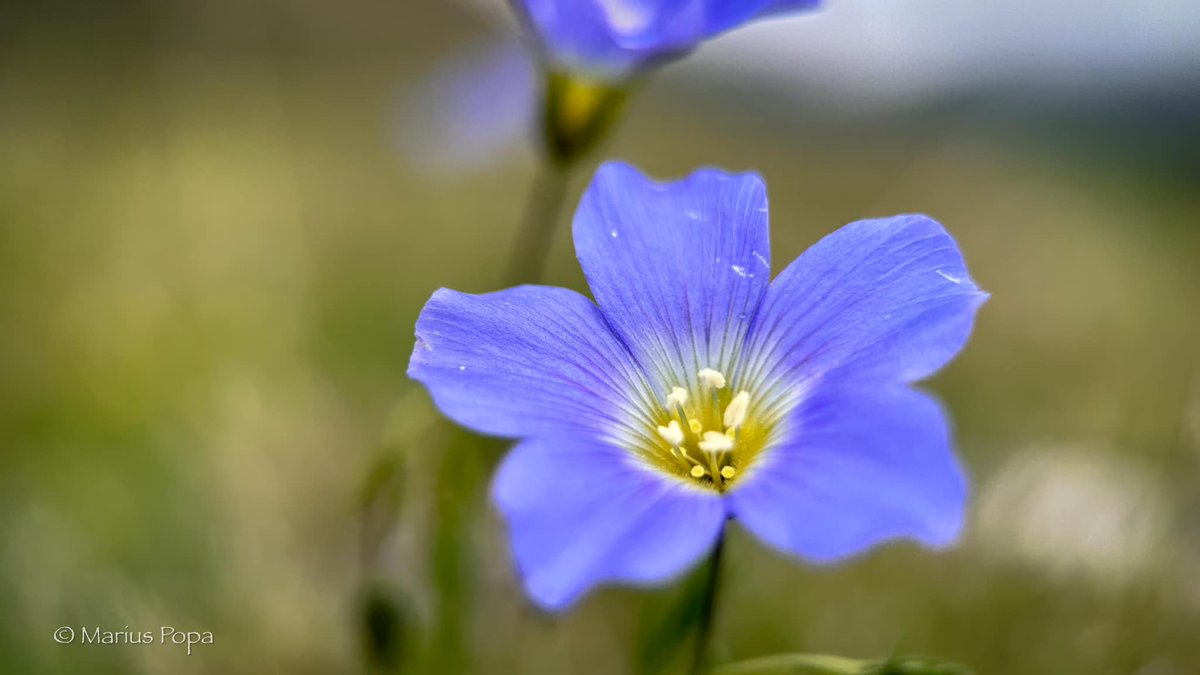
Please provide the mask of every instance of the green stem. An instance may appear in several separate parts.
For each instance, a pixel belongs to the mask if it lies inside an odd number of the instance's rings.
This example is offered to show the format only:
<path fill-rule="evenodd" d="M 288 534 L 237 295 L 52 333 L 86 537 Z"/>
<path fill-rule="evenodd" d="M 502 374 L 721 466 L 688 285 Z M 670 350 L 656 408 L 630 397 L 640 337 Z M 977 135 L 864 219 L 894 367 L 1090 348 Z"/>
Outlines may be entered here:
<path fill-rule="evenodd" d="M 699 675 L 703 670 L 713 629 L 723 553 L 725 545 L 725 536 L 723 532 L 718 537 L 716 544 L 710 556 L 707 568 L 707 575 L 700 607 L 699 623 L 690 672 L 694 675 Z"/>
<path fill-rule="evenodd" d="M 540 281 L 565 200 L 571 174 L 587 154 L 607 137 L 623 111 L 630 85 L 590 79 L 580 75 L 548 68 L 544 74 L 541 110 L 539 115 L 541 160 L 522 229 L 518 236 L 504 280 L 506 286 Z"/>
<path fill-rule="evenodd" d="M 530 197 L 523 225 L 510 256 L 503 287 L 536 282 L 542 278 L 558 221 L 565 201 L 571 165 L 542 161 Z"/>

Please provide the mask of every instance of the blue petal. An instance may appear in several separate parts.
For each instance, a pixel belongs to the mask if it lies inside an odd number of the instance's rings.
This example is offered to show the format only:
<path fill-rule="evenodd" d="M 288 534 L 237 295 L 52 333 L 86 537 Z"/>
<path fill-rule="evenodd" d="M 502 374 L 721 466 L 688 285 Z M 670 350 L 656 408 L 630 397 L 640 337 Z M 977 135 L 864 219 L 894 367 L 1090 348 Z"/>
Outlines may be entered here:
<path fill-rule="evenodd" d="M 701 490 L 637 464 L 624 450 L 575 438 L 537 438 L 522 442 L 506 457 L 493 482 L 493 499 L 508 524 L 514 556 L 529 597 L 541 608 L 552 611 L 564 610 L 592 588 L 605 583 L 652 585 L 666 582 L 690 567 L 712 547 L 725 519 L 724 505 L 717 493 Z"/>
<path fill-rule="evenodd" d="M 627 49 L 647 51 L 686 48 L 693 46 L 710 34 L 708 0 L 596 0 L 604 10 L 614 42 Z M 731 5 L 761 4 L 762 0 L 754 0 L 750 3 L 742 2 L 726 3 Z"/>
<path fill-rule="evenodd" d="M 832 389 L 813 393 L 794 413 L 788 424 L 789 440 L 766 452 L 728 496 L 732 514 L 748 529 L 771 546 L 815 562 L 826 563 L 852 556 L 888 539 L 911 538 L 933 548 L 949 545 L 957 536 L 962 523 L 967 491 L 966 481 L 951 449 L 946 422 L 936 402 L 928 396 L 898 384 L 893 386 Z"/>
<path fill-rule="evenodd" d="M 679 182 L 657 184 L 627 165 L 612 163 L 602 166 L 583 198 L 573 224 L 577 256 L 603 314 L 642 364 L 666 386 L 694 381 L 699 368 L 727 368 L 741 347 L 749 322 L 766 290 L 770 272 L 766 193 L 762 181 L 754 174 L 731 175 L 704 169 Z"/>
<path fill-rule="evenodd" d="M 913 215 L 855 222 L 827 236 L 803 254 L 774 280 L 764 300 L 749 339 L 748 367 L 764 390 L 793 387 L 802 382 L 829 377 L 892 382 L 912 382 L 931 375 L 962 349 L 971 331 L 975 314 L 988 296 L 972 282 L 956 243 L 937 222 L 923 216 Z"/>
<path fill-rule="evenodd" d="M 626 48 L 666 51 L 687 49 L 708 38 L 736 28 L 756 18 L 813 8 L 819 4 L 819 0 L 694 0 L 670 2 L 659 0 L 610 0 L 609 4 L 622 8 L 628 16 L 641 17 L 640 21 L 630 22 L 631 29 L 621 31 L 619 26 L 614 26 L 615 41 Z"/>
<path fill-rule="evenodd" d="M 519 4 L 536 30 L 550 58 L 572 67 L 620 73 L 650 61 L 687 52 L 705 40 L 756 18 L 813 8 L 819 4 L 818 0 L 520 0 Z"/>
<path fill-rule="evenodd" d="M 808 10 L 815 9 L 821 6 L 823 0 L 773 0 L 764 5 L 758 12 L 758 17 L 766 17 L 804 10 Z"/>
<path fill-rule="evenodd" d="M 416 326 L 416 340 L 408 375 L 425 384 L 441 411 L 458 423 L 483 433 L 513 437 L 565 431 L 618 440 L 645 433 L 649 423 L 635 424 L 638 414 L 651 408 L 638 398 L 643 379 L 624 348 L 605 324 L 594 303 L 575 292 L 558 288 L 525 286 L 483 295 L 471 295 L 443 289 L 436 292 L 422 311 Z"/>
<path fill-rule="evenodd" d="M 519 0 L 530 23 L 534 28 L 547 56 L 555 62 L 579 69 L 601 71 L 616 74 L 634 67 L 648 56 L 635 51 L 623 48 L 614 41 L 606 14 L 594 0 Z"/>

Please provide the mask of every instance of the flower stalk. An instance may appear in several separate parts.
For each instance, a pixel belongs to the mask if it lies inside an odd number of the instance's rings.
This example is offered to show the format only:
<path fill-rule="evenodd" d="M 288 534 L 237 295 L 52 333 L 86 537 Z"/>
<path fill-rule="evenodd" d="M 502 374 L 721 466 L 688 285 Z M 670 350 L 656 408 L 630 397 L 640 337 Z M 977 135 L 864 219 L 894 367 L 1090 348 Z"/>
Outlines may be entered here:
<path fill-rule="evenodd" d="M 700 605 L 697 631 L 690 671 L 691 675 L 698 675 L 703 672 L 712 635 L 716 610 L 725 541 L 725 535 L 723 531 L 718 537 L 707 564 L 706 578 Z"/>
<path fill-rule="evenodd" d="M 565 201 L 570 172 L 567 166 L 546 161 L 539 167 L 533 188 L 530 194 L 524 222 L 512 249 L 504 279 L 504 286 L 511 286 L 523 283 L 533 283 L 540 280 L 544 272 L 551 243 Z"/>
<path fill-rule="evenodd" d="M 544 273 L 547 256 L 562 211 L 571 177 L 582 158 L 605 138 L 618 120 L 626 102 L 628 89 L 622 85 L 555 70 L 546 70 L 539 126 L 542 158 L 530 197 L 522 228 L 515 242 L 504 281 L 506 286 L 539 281 Z"/>

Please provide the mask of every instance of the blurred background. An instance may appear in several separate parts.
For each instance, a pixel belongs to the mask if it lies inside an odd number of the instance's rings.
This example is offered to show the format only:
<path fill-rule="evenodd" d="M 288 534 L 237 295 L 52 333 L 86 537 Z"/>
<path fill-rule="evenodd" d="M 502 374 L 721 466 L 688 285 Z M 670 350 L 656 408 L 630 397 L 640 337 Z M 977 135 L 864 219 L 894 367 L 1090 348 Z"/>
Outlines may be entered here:
<path fill-rule="evenodd" d="M 405 378 L 415 316 L 433 289 L 495 290 L 534 173 L 535 154 L 525 132 L 534 81 L 499 2 L 240 0 L 74 3 L 9 0 L 0 7 L 0 672 L 17 673 L 629 673 L 646 625 L 670 610 L 679 590 L 602 590 L 556 622 L 529 610 L 517 589 L 501 527 L 486 503 L 486 477 L 506 446 L 440 425 L 425 395 Z M 770 188 L 775 271 L 823 235 L 855 219 L 920 210 L 944 222 L 959 241 L 977 281 L 993 295 L 963 356 L 926 385 L 947 401 L 975 490 L 963 545 L 942 555 L 897 543 L 835 568 L 803 567 L 734 532 L 718 618 L 716 653 L 723 660 L 796 650 L 870 657 L 926 652 L 969 664 L 980 674 L 1192 675 L 1200 672 L 1200 101 L 1200 10 L 1194 2 L 828 0 L 827 12 L 745 28 L 654 75 L 601 155 L 627 160 L 664 179 L 707 165 L 761 172 Z M 161 626 L 212 633 L 212 645 L 57 645 L 51 634 L 59 625 L 157 633 Z M 563 226 L 553 248 L 547 282 L 586 290 Z"/>

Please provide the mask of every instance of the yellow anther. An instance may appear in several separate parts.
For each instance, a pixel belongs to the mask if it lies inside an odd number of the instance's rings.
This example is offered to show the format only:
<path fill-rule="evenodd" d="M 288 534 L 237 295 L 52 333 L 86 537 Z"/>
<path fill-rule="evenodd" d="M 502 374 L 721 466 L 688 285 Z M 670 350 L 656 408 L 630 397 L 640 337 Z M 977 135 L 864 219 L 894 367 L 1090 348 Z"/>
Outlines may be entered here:
<path fill-rule="evenodd" d="M 707 386 L 714 389 L 720 389 L 726 386 L 726 380 L 724 375 L 719 371 L 709 368 L 704 368 L 698 372 L 698 376 L 703 383 Z"/>
<path fill-rule="evenodd" d="M 682 406 L 688 401 L 688 392 L 682 387 L 677 386 L 672 388 L 671 392 L 667 395 L 667 405 L 670 410 L 678 406 Z"/>
<path fill-rule="evenodd" d="M 726 479 L 732 479 L 736 473 L 736 469 L 732 466 L 726 466 L 720 469 L 720 475 Z"/>
<path fill-rule="evenodd" d="M 657 430 L 660 436 L 665 440 L 673 447 L 681 445 L 684 440 L 684 433 L 677 420 L 672 420 L 665 426 L 658 426 Z"/>
<path fill-rule="evenodd" d="M 725 427 L 730 428 L 740 427 L 745 421 L 749 402 L 749 393 L 746 391 L 742 391 L 736 394 L 725 409 L 723 420 Z"/>
<path fill-rule="evenodd" d="M 691 475 L 696 478 L 700 478 L 704 476 L 706 472 L 702 466 L 697 465 L 692 467 L 690 471 Z"/>
<path fill-rule="evenodd" d="M 733 439 L 723 433 L 715 431 L 706 431 L 703 435 L 703 440 L 698 443 L 699 448 L 704 451 L 714 453 L 727 451 L 732 449 L 734 445 Z"/>
<path fill-rule="evenodd" d="M 701 434 L 703 427 L 699 421 L 695 419 L 691 419 L 688 423 L 689 424 L 689 428 L 693 433 L 697 435 Z"/>

